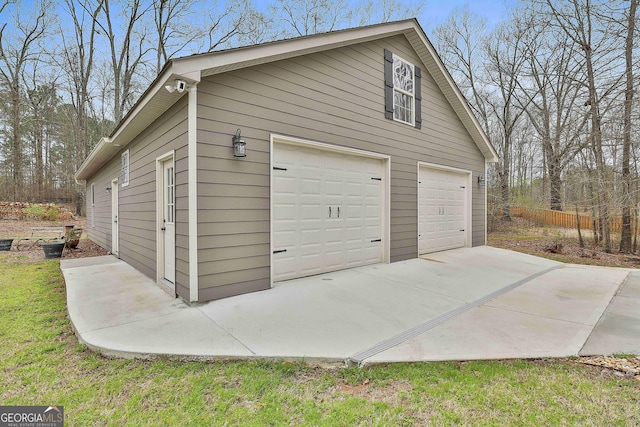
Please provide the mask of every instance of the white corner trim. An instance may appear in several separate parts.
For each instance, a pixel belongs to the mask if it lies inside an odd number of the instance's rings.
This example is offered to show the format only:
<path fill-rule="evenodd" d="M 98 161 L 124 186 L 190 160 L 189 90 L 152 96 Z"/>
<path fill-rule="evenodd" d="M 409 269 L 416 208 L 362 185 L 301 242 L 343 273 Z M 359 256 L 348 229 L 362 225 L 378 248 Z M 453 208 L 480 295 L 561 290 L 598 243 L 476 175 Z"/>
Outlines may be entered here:
<path fill-rule="evenodd" d="M 199 280 L 198 265 L 198 208 L 197 197 L 198 193 L 197 188 L 197 86 L 191 85 L 188 89 L 188 222 L 189 260 L 189 297 L 191 302 L 198 301 L 199 294 L 198 284 Z"/>
<path fill-rule="evenodd" d="M 488 203 L 487 189 L 488 177 L 487 173 L 488 169 L 488 163 L 485 159 L 484 168 L 484 177 L 485 181 L 484 186 L 484 245 L 488 245 L 488 206 L 487 201 Z"/>
<path fill-rule="evenodd" d="M 274 148 L 274 134 L 270 134 L 269 157 L 269 196 L 269 202 L 270 220 L 269 224 L 270 228 L 269 243 L 269 251 L 270 283 L 270 288 L 273 288 L 274 280 L 274 259 L 273 255 L 274 245 L 274 226 L 273 228 L 274 220 L 273 198 L 274 180 L 273 170 L 274 164 L 273 158 Z"/>

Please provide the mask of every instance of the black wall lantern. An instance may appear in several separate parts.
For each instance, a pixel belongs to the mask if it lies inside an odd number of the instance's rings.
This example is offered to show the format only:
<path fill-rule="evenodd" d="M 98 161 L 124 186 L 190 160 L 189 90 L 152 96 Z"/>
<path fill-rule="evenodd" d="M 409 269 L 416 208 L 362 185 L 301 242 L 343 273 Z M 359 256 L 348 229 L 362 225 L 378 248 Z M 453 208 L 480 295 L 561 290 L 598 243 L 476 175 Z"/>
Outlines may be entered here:
<path fill-rule="evenodd" d="M 110 187 L 106 187 L 105 192 L 108 196 L 109 195 L 112 193 L 112 188 Z"/>
<path fill-rule="evenodd" d="M 480 175 L 477 178 L 478 182 L 478 186 L 480 187 L 484 187 L 485 183 L 485 179 L 484 176 Z"/>
<path fill-rule="evenodd" d="M 232 140 L 234 157 L 246 157 L 246 142 L 242 139 L 241 134 L 241 130 L 238 128 L 235 135 L 234 135 Z"/>

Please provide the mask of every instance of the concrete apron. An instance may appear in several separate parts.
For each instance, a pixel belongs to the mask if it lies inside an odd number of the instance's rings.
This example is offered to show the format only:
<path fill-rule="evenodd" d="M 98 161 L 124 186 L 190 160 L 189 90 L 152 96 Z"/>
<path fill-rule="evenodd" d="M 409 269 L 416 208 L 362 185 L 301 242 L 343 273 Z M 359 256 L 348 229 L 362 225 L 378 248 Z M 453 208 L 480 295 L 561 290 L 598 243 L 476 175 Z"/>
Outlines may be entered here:
<path fill-rule="evenodd" d="M 576 356 L 629 270 L 564 264 L 532 256 L 485 246 L 447 251 L 404 262 L 368 266 L 278 283 L 270 290 L 229 298 L 192 307 L 167 295 L 148 278 L 114 257 L 62 261 L 61 266 L 66 280 L 69 315 L 80 340 L 93 349 L 108 355 L 127 357 L 148 357 L 154 355 L 199 359 L 240 358 L 276 358 L 315 361 L 345 361 L 358 364 L 413 361 Z"/>

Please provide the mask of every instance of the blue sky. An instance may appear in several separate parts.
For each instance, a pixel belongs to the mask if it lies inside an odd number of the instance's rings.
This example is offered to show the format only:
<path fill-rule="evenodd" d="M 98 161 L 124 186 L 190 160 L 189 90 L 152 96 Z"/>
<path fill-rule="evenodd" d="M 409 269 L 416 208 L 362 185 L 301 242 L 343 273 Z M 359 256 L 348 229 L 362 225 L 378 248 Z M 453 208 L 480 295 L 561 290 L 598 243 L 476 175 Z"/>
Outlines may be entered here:
<path fill-rule="evenodd" d="M 486 18 L 488 26 L 491 27 L 505 17 L 506 11 L 509 5 L 513 5 L 518 0 L 424 0 L 424 5 L 421 12 L 417 17 L 425 31 L 430 32 L 431 28 L 445 20 L 452 11 L 457 8 L 461 8 L 467 5 L 471 11 Z M 254 4 L 259 8 L 264 8 L 266 4 L 272 4 L 274 0 L 254 0 Z M 358 3 L 358 0 L 349 0 L 350 3 Z"/>
<path fill-rule="evenodd" d="M 438 23 L 444 21 L 452 10 L 468 5 L 471 11 L 486 18 L 489 26 L 492 26 L 506 16 L 507 5 L 515 3 L 515 0 L 426 0 L 420 17 L 418 17 L 424 27 L 431 27 L 431 22 Z"/>

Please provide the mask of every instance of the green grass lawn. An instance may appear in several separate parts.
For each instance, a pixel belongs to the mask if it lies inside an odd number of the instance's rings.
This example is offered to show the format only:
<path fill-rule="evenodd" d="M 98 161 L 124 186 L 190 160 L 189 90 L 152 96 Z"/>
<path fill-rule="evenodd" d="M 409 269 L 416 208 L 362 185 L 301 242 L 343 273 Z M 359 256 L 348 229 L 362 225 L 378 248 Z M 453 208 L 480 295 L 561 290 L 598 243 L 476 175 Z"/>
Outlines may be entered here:
<path fill-rule="evenodd" d="M 58 261 L 38 262 L 21 262 L 13 256 L 1 255 L 0 263 L 0 405 L 64 405 L 67 426 L 203 426 L 226 425 L 500 425 L 640 425 L 640 381 L 616 376 L 607 371 L 564 361 L 519 361 L 398 364 L 365 368 L 313 367 L 298 363 L 274 362 L 232 362 L 202 363 L 167 361 L 139 361 L 106 359 L 78 344 L 66 316 L 65 291 Z"/>

